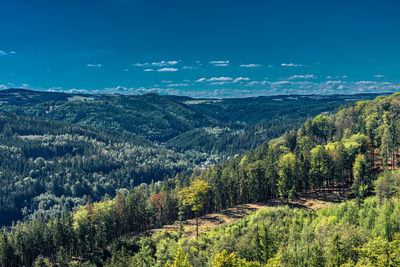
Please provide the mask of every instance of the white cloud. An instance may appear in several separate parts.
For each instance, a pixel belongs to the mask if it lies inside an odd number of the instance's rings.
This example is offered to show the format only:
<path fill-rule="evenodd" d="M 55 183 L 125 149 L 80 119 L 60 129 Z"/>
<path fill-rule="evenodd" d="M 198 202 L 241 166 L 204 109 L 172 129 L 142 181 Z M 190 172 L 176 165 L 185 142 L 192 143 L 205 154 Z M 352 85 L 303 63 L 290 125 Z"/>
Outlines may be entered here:
<path fill-rule="evenodd" d="M 239 77 L 235 78 L 227 77 L 222 76 L 222 77 L 203 78 L 201 78 L 195 81 L 198 82 L 207 82 L 213 85 L 220 85 L 228 83 L 238 83 L 248 81 L 250 80 L 250 78 L 244 77 Z"/>
<path fill-rule="evenodd" d="M 254 81 L 247 83 L 246 86 L 250 86 L 263 85 L 263 86 L 267 84 L 267 81 Z"/>
<path fill-rule="evenodd" d="M 3 56 L 14 55 L 17 53 L 15 51 L 11 51 L 7 52 L 3 50 L 0 50 L 0 56 Z"/>
<path fill-rule="evenodd" d="M 224 61 L 218 60 L 220 61 L 210 61 L 208 62 L 214 66 L 219 66 L 217 67 L 225 66 L 229 66 L 229 60 Z"/>
<path fill-rule="evenodd" d="M 148 68 L 150 69 L 144 69 L 144 72 L 151 72 L 155 70 Z"/>
<path fill-rule="evenodd" d="M 383 78 L 386 76 L 379 74 L 375 75 L 374 74 L 374 78 Z"/>
<path fill-rule="evenodd" d="M 168 61 L 166 62 L 170 65 L 175 65 L 179 63 L 178 61 Z"/>
<path fill-rule="evenodd" d="M 231 81 L 234 79 L 230 77 L 213 77 L 207 80 L 207 81 L 211 82 L 216 81 Z"/>
<path fill-rule="evenodd" d="M 161 72 L 174 72 L 179 70 L 176 68 L 161 68 L 163 69 L 159 69 L 156 71 Z"/>
<path fill-rule="evenodd" d="M 151 65 L 154 66 L 159 67 L 163 67 L 172 66 L 178 64 L 179 62 L 175 60 L 167 61 L 163 61 L 165 60 L 157 62 L 152 62 Z"/>
<path fill-rule="evenodd" d="M 347 75 L 343 75 L 341 76 L 326 76 L 327 79 L 345 79 L 349 77 Z"/>
<path fill-rule="evenodd" d="M 206 78 L 201 78 L 196 81 L 197 82 L 222 82 L 233 81 L 233 78 L 229 77 L 213 77 L 208 79 Z"/>
<path fill-rule="evenodd" d="M 102 67 L 102 64 L 87 64 L 87 67 L 95 67 L 99 68 Z"/>
<path fill-rule="evenodd" d="M 330 81 L 326 81 L 325 84 L 330 85 L 341 84 L 344 82 L 340 80 L 332 80 Z"/>
<path fill-rule="evenodd" d="M 234 83 L 238 83 L 244 81 L 249 81 L 250 79 L 251 78 L 243 77 L 238 77 L 234 79 L 233 82 Z"/>
<path fill-rule="evenodd" d="M 126 68 L 122 70 L 125 72 L 128 72 L 130 70 Z"/>
<path fill-rule="evenodd" d="M 218 82 L 214 82 L 208 84 L 210 85 L 224 85 L 229 83 L 231 82 L 227 82 L 222 81 Z"/>
<path fill-rule="evenodd" d="M 280 81 L 276 82 L 271 82 L 270 85 L 276 86 L 274 85 L 280 86 L 286 84 L 290 84 L 290 82 L 288 81 Z"/>
<path fill-rule="evenodd" d="M 170 65 L 165 61 L 162 61 L 158 62 L 152 62 L 151 65 L 153 66 L 162 67 Z"/>
<path fill-rule="evenodd" d="M 284 67 L 303 67 L 306 65 L 301 64 L 289 63 L 282 63 L 281 66 Z"/>
<path fill-rule="evenodd" d="M 189 85 L 190 84 L 182 83 L 177 83 L 175 84 L 168 84 L 167 87 L 185 87 Z"/>
<path fill-rule="evenodd" d="M 365 85 L 377 83 L 373 81 L 357 81 L 359 82 L 355 82 L 355 84 L 360 85 Z"/>
<path fill-rule="evenodd" d="M 91 93 L 87 90 L 83 89 L 78 89 L 72 88 L 74 89 L 70 89 L 64 92 L 73 94 L 75 93 L 78 94 L 87 94 Z"/>
<path fill-rule="evenodd" d="M 158 67 L 166 67 L 175 65 L 179 64 L 180 61 L 175 60 L 171 60 L 167 61 L 163 60 L 161 61 L 148 63 L 138 63 L 132 64 L 133 66 L 140 67 L 151 67 L 149 66 Z"/>
<path fill-rule="evenodd" d="M 239 66 L 241 67 L 250 68 L 260 67 L 263 65 L 257 64 L 243 64 Z"/>
<path fill-rule="evenodd" d="M 211 61 L 208 63 L 213 64 L 229 64 L 229 60 L 225 60 L 227 61 Z"/>
<path fill-rule="evenodd" d="M 61 92 L 59 91 L 63 92 L 64 91 L 62 87 L 60 86 L 55 86 L 57 87 L 52 87 L 47 89 L 48 92 Z"/>
<path fill-rule="evenodd" d="M 161 94 L 174 95 L 183 95 L 195 97 L 212 97 L 216 98 L 229 97 L 246 97 L 268 95 L 297 94 L 309 95 L 314 94 L 325 95 L 341 93 L 344 94 L 369 93 L 395 92 L 400 90 L 400 83 L 395 83 L 371 81 L 366 81 L 350 82 L 343 80 L 335 80 L 320 82 L 316 82 L 313 80 L 301 81 L 290 80 L 273 82 L 261 81 L 253 81 L 246 83 L 246 87 L 234 83 L 227 77 L 228 82 L 220 77 L 214 77 L 213 82 L 222 86 L 214 88 L 216 90 L 200 89 L 187 90 L 187 83 L 164 84 L 159 87 L 155 85 L 148 87 L 139 87 L 131 88 L 120 86 L 112 88 L 105 88 L 102 90 L 94 91 L 93 93 L 103 93 L 111 94 L 115 93 L 132 95 L 153 92 Z M 206 81 L 211 79 L 203 78 L 202 81 Z M 324 96 L 308 96 L 319 98 Z M 248 85 L 256 85 L 253 87 L 247 86 Z"/>
<path fill-rule="evenodd" d="M 305 75 L 294 75 L 288 78 L 289 79 L 291 80 L 296 79 L 312 79 L 316 78 L 314 74 L 307 74 Z"/>

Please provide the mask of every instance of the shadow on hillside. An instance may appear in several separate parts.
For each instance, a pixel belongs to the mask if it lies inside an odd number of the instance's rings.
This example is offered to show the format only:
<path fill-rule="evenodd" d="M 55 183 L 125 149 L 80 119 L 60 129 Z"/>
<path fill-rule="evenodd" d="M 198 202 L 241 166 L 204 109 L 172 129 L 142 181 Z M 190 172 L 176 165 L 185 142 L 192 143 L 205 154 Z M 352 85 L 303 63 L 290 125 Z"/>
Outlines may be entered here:
<path fill-rule="evenodd" d="M 247 206 L 239 206 L 233 209 L 229 209 L 221 211 L 220 213 L 230 218 L 236 219 L 240 219 L 248 215 L 248 214 L 257 210 L 256 208 L 252 208 Z"/>

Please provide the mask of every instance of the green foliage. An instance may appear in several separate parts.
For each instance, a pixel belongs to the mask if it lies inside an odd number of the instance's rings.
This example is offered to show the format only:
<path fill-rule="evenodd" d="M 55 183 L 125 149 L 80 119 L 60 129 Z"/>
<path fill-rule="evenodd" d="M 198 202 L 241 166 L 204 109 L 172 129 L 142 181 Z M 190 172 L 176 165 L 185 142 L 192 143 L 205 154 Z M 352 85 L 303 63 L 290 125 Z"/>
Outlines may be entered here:
<path fill-rule="evenodd" d="M 306 122 L 296 135 L 292 132 L 246 153 L 202 171 L 195 171 L 192 178 L 184 174 L 158 182 L 133 186 L 153 178 L 172 177 L 180 168 L 187 169 L 187 165 L 175 161 L 161 148 L 129 134 L 120 136 L 104 132 L 97 132 L 72 125 L 14 116 L 0 118 L 3 131 L 0 138 L 5 141 L 0 151 L 4 156 L 1 184 L 1 208 L 14 212 L 22 208 L 6 204 L 24 203 L 45 190 L 52 193 L 40 196 L 40 206 L 57 206 L 69 197 L 76 197 L 80 202 L 60 210 L 65 211 L 75 206 L 73 212 L 57 212 L 58 216 L 41 216 L 39 212 L 29 220 L 15 224 L 0 236 L 0 257 L 5 263 L 31 266 L 39 255 L 60 263 L 75 256 L 85 257 L 81 262 L 127 264 L 135 266 L 160 266 L 173 260 L 179 244 L 194 266 L 211 265 L 215 255 L 223 249 L 237 253 L 237 258 L 265 263 L 269 265 L 294 266 L 329 264 L 333 266 L 357 264 L 370 260 L 361 251 L 372 238 L 381 237 L 395 247 L 389 249 L 395 251 L 400 227 L 400 207 L 398 202 L 386 185 L 377 187 L 378 195 L 384 196 L 381 202 L 374 198 L 367 198 L 362 202 L 351 201 L 316 211 L 279 208 L 261 211 L 245 220 L 231 226 L 223 227 L 198 239 L 186 239 L 176 235 L 146 235 L 134 238 L 132 248 L 126 251 L 109 245 L 125 236 L 138 234 L 178 219 L 178 210 L 183 220 L 204 211 L 211 212 L 235 205 L 255 201 L 266 201 L 279 195 L 289 200 L 297 193 L 312 187 L 320 188 L 339 181 L 370 186 L 371 180 L 365 178 L 367 167 L 373 169 L 376 162 L 368 160 L 385 140 L 383 125 L 398 125 L 398 94 L 391 97 L 350 105 L 332 116 L 322 115 Z M 374 143 L 367 138 L 372 135 L 365 121 L 371 114 L 380 130 L 373 135 Z M 383 257 L 382 252 L 376 251 L 383 262 L 395 261 L 391 255 Z M 155 155 L 160 161 L 151 163 L 146 161 L 148 155 Z M 394 163 L 396 157 L 393 152 L 397 145 L 389 149 Z M 149 174 L 143 179 L 138 179 L 138 173 Z M 127 190 L 115 192 L 117 188 L 132 188 Z M 376 184 L 389 182 L 385 177 Z M 22 126 L 24 122 L 29 122 L 28 130 Z M 51 195 L 64 200 L 55 201 Z M 32 212 L 26 207 L 25 214 Z M 93 204 L 90 195 L 95 199 Z"/>
<path fill-rule="evenodd" d="M 324 180 L 327 179 L 330 172 L 329 168 L 330 168 L 331 164 L 330 160 L 329 155 L 326 151 L 321 145 L 317 145 L 317 146 L 313 148 L 310 152 L 311 156 L 310 165 L 310 176 L 312 180 L 314 185 L 319 188 L 321 188 L 324 184 Z"/>
<path fill-rule="evenodd" d="M 192 266 L 189 261 L 189 256 L 188 254 L 183 252 L 181 247 L 179 247 L 178 250 L 177 254 L 175 256 L 174 260 L 172 264 L 166 264 L 166 267 L 190 267 Z"/>
<path fill-rule="evenodd" d="M 49 260 L 48 259 L 41 256 L 40 256 L 35 260 L 34 265 L 34 267 L 50 267 L 52 266 Z"/>
<path fill-rule="evenodd" d="M 212 265 L 214 267 L 254 267 L 261 266 L 261 264 L 256 262 L 249 262 L 244 259 L 238 258 L 236 254 L 233 251 L 230 255 L 226 250 L 224 250 L 219 253 L 216 254 Z"/>
<path fill-rule="evenodd" d="M 311 252 L 309 260 L 310 266 L 317 267 L 321 267 L 325 266 L 326 262 L 324 254 L 324 252 L 318 245 L 314 245 L 311 249 Z"/>
<path fill-rule="evenodd" d="M 198 212 L 200 212 L 203 208 L 206 203 L 206 195 L 209 189 L 210 189 L 210 185 L 206 182 L 202 180 L 196 180 L 192 181 L 189 187 L 186 187 L 179 191 L 179 196 L 182 202 L 183 206 L 189 206 L 194 213 L 195 211 L 196 217 L 196 237 L 198 237 Z"/>
<path fill-rule="evenodd" d="M 76 95 L 40 92 L 18 89 L 0 91 L 1 111 L 17 113 L 1 115 L 0 126 L 0 210 L 4 216 L 0 217 L 0 225 L 10 225 L 12 220 L 41 216 L 57 216 L 85 203 L 89 195 L 97 202 L 106 194 L 114 196 L 117 189 L 125 188 L 129 189 L 142 183 L 161 180 L 184 171 L 190 173 L 195 165 L 199 166 L 208 159 L 213 163 L 220 162 L 239 153 L 241 154 L 265 141 L 278 137 L 300 126 L 306 118 L 327 110 L 333 110 L 345 102 L 346 97 L 329 96 L 316 98 L 312 97 L 281 97 L 279 102 L 273 97 L 241 99 L 228 99 L 221 101 L 201 101 L 195 104 L 188 98 L 160 96 L 155 94 L 148 94 L 137 96 L 118 96 Z M 269 195 L 276 195 L 276 183 L 266 183 L 260 177 L 261 171 L 251 178 L 254 182 L 249 190 L 255 197 L 247 197 L 243 190 L 240 201 L 253 200 L 262 201 Z M 296 143 L 296 131 L 291 131 L 289 148 L 293 153 Z M 236 198 L 231 196 L 220 208 L 233 204 Z M 323 125 L 315 120 L 314 130 Z M 268 171 L 265 175 L 271 178 L 275 172 Z M 357 96 L 361 98 L 369 98 L 373 96 Z M 164 149 L 161 142 L 167 142 Z M 35 116 L 41 119 L 23 116 Z"/>
<path fill-rule="evenodd" d="M 354 194 L 358 197 L 364 197 L 366 175 L 367 173 L 367 162 L 365 156 L 362 154 L 358 154 L 356 157 L 353 168 L 353 174 L 354 178 L 353 189 Z"/>
<path fill-rule="evenodd" d="M 279 162 L 279 183 L 278 181 L 279 194 L 281 198 L 286 199 L 289 197 L 290 190 L 295 186 L 296 182 L 297 173 L 296 168 L 296 158 L 294 154 L 290 153 L 288 153 L 281 158 Z"/>
<path fill-rule="evenodd" d="M 381 175 L 378 178 L 375 182 L 376 194 L 378 198 L 382 203 L 383 200 L 387 200 L 395 196 L 399 196 L 400 188 L 400 176 L 398 172 L 396 173 L 386 171 Z"/>
<path fill-rule="evenodd" d="M 179 195 L 182 200 L 182 204 L 185 206 L 190 206 L 193 212 L 198 212 L 202 210 L 206 200 L 205 198 L 208 190 L 210 189 L 210 185 L 206 182 L 202 180 L 194 180 L 189 187 L 187 187 L 183 189 L 179 192 Z"/>
<path fill-rule="evenodd" d="M 252 241 L 254 247 L 256 251 L 256 260 L 263 263 L 267 263 L 270 258 L 274 255 L 275 255 L 277 247 L 276 242 L 272 234 L 265 225 L 261 225 L 255 232 Z"/>
<path fill-rule="evenodd" d="M 143 237 L 141 243 L 146 240 L 146 244 L 158 244 L 164 241 L 171 244 L 170 251 L 176 251 L 177 247 L 181 247 L 181 252 L 169 253 L 167 258 L 156 253 L 146 255 L 151 258 L 156 266 L 165 261 L 173 262 L 179 253 L 181 261 L 186 262 L 185 258 L 189 256 L 192 263 L 196 266 L 264 266 L 269 266 L 398 266 L 400 244 L 397 239 L 390 241 L 387 237 L 385 222 L 391 222 L 392 236 L 398 236 L 400 224 L 395 220 L 398 216 L 395 210 L 400 208 L 399 202 L 392 203 L 386 207 L 377 205 L 377 199 L 373 197 L 367 199 L 364 203 L 359 205 L 354 201 L 349 201 L 341 204 L 328 206 L 317 211 L 295 209 L 293 215 L 291 210 L 286 207 L 262 209 L 242 220 L 233 224 L 216 228 L 207 234 L 201 236 L 198 240 L 182 237 L 177 240 L 166 234 L 155 234 L 150 237 Z M 374 213 L 386 215 L 381 219 L 375 216 L 369 216 Z M 137 255 L 143 255 L 148 249 L 142 248 Z M 373 219 L 373 224 L 364 222 Z M 349 220 L 349 212 L 354 219 Z"/>
<path fill-rule="evenodd" d="M 10 225 L 12 220 L 22 219 L 23 217 L 58 216 L 62 213 L 72 210 L 75 206 L 84 205 L 89 195 L 97 202 L 106 195 L 115 196 L 116 189 L 131 188 L 142 183 L 150 183 L 154 179 L 161 180 L 175 175 L 183 171 L 190 171 L 193 166 L 192 160 L 174 152 L 154 145 L 142 138 L 126 134 L 116 134 L 108 132 L 96 131 L 64 123 L 11 115 L 0 115 L 0 183 L 0 225 Z"/>

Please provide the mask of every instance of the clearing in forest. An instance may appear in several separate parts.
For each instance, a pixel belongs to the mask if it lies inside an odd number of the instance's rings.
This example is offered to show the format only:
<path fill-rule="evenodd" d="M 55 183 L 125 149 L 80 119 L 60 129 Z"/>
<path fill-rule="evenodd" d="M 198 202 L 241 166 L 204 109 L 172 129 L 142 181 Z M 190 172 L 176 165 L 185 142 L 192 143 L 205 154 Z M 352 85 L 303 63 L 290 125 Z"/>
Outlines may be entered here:
<path fill-rule="evenodd" d="M 223 210 L 218 213 L 207 214 L 203 216 L 199 217 L 199 234 L 206 232 L 215 227 L 221 225 L 230 224 L 245 218 L 250 214 L 262 208 L 271 208 L 289 204 L 291 207 L 307 209 L 318 209 L 325 206 L 339 203 L 345 200 L 350 193 L 350 189 L 346 186 L 344 195 L 341 194 L 342 189 L 339 185 L 332 188 L 326 189 L 313 190 L 309 192 L 301 194 L 296 200 L 288 202 L 279 200 L 271 200 L 267 202 L 259 203 L 255 203 L 239 205 L 235 207 Z M 184 236 L 188 237 L 190 236 L 194 237 L 196 234 L 196 223 L 195 219 L 190 219 L 182 222 L 184 229 Z M 151 232 L 164 231 L 178 231 L 179 227 L 179 223 L 166 225 L 161 228 L 151 230 Z"/>

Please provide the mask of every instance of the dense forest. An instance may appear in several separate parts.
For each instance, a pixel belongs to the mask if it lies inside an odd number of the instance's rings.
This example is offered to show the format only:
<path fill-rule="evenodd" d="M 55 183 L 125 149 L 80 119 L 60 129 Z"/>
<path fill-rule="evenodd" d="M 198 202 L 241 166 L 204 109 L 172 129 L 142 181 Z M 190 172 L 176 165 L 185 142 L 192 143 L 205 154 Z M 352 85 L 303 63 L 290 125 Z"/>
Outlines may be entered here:
<path fill-rule="evenodd" d="M 400 145 L 400 93 L 387 97 L 381 97 L 348 105 L 332 115 L 322 114 L 308 120 L 296 131 L 288 131 L 281 137 L 265 143 L 242 156 L 238 155 L 224 163 L 215 165 L 203 172 L 195 170 L 191 176 L 181 173 L 162 182 L 141 185 L 130 190 L 120 190 L 114 199 L 106 195 L 100 202 L 95 202 L 89 197 L 86 204 L 55 218 L 47 218 L 42 215 L 16 224 L 9 229 L 3 228 L 0 240 L 0 260 L 4 266 L 43 264 L 56 261 L 59 265 L 73 264 L 123 266 L 162 266 L 166 264 L 174 266 L 258 266 L 265 264 L 272 266 L 395 266 L 399 264 L 400 247 L 399 239 L 400 225 L 398 213 L 399 174 L 395 172 L 388 172 L 398 166 L 397 151 Z M 182 238 L 179 233 L 161 233 L 143 237 L 128 237 L 162 225 L 194 217 L 243 203 L 262 201 L 278 198 L 288 202 L 310 189 L 331 188 L 333 184 L 351 188 L 355 200 L 314 211 L 284 208 L 263 210 L 234 225 L 223 227 L 194 240 Z"/>
<path fill-rule="evenodd" d="M 307 118 L 315 116 L 323 112 L 330 112 L 351 101 L 376 98 L 376 94 L 343 95 L 323 96 L 314 95 L 308 96 L 278 96 L 230 99 L 196 99 L 178 96 L 162 96 L 153 93 L 133 96 L 121 95 L 86 95 L 31 91 L 19 89 L 0 90 L 0 111 L 11 112 L 21 115 L 39 117 L 76 124 L 102 130 L 108 130 L 134 134 L 160 144 L 166 143 L 169 148 L 182 152 L 190 150 L 196 153 L 206 153 L 210 160 L 214 162 L 221 162 L 236 154 L 241 154 L 268 140 L 281 136 L 286 130 L 298 128 Z"/>
<path fill-rule="evenodd" d="M 11 221 L 21 219 L 27 216 L 35 216 L 39 213 L 46 213 L 50 215 L 60 214 L 86 202 L 88 196 L 97 201 L 106 195 L 115 196 L 116 189 L 130 188 L 145 183 L 150 183 L 154 179 L 161 179 L 172 176 L 184 171 L 189 171 L 205 159 L 193 154 L 184 155 L 158 146 L 142 138 L 133 135 L 89 129 L 65 123 L 9 114 L 0 114 L 0 214 L 0 224 L 10 225 Z"/>
<path fill-rule="evenodd" d="M 160 96 L 155 94 L 148 94 L 139 96 L 79 95 L 34 91 L 19 89 L 0 90 L 0 108 L 3 112 L 1 116 L 0 135 L 1 140 L 0 159 L 1 182 L 0 211 L 3 215 L 0 219 L 0 225 L 10 225 L 12 221 L 41 214 L 55 215 L 86 202 L 89 194 L 94 202 L 99 200 L 106 194 L 114 198 L 117 189 L 129 189 L 142 183 L 156 182 L 175 175 L 180 172 L 190 173 L 194 167 L 204 167 L 202 163 L 212 164 L 224 161 L 237 154 L 242 154 L 264 142 L 280 136 L 285 132 L 299 127 L 309 117 L 320 111 L 329 111 L 348 101 L 357 98 L 370 98 L 372 95 L 322 97 L 322 102 L 317 105 L 318 97 L 298 97 L 233 99 L 221 100 L 195 100 L 185 97 Z M 230 115 L 235 121 L 227 119 Z M 159 142 L 167 140 L 165 144 Z"/>
<path fill-rule="evenodd" d="M 205 101 L 182 97 L 160 96 L 152 93 L 140 96 L 126 96 L 76 95 L 25 90 L 21 89 L 0 90 L 0 110 L 4 112 L 1 116 L 0 135 L 2 142 L 0 157 L 1 184 L 0 209 L 3 215 L 0 219 L 0 225 L 10 225 L 12 221 L 41 214 L 54 215 L 59 214 L 87 201 L 89 195 L 94 202 L 99 200 L 106 194 L 114 198 L 117 189 L 129 189 L 142 183 L 156 182 L 175 175 L 180 172 L 190 173 L 194 167 L 202 167 L 202 162 L 214 163 L 221 162 L 234 155 L 241 154 L 268 140 L 280 136 L 286 131 L 300 127 L 307 117 L 321 110 L 331 110 L 354 98 L 338 96 L 324 98 L 323 104 L 318 104 L 313 97 L 307 97 L 300 101 L 285 96 L 279 101 L 269 98 L 210 100 Z M 236 120 L 242 117 L 242 121 L 228 121 L 229 113 Z M 359 98 L 369 98 L 373 95 L 360 95 Z M 159 142 L 168 139 L 165 145 Z"/>
<path fill-rule="evenodd" d="M 120 239 L 109 246 L 111 257 L 104 266 L 213 266 L 217 267 L 228 266 L 350 266 L 400 266 L 400 242 L 399 238 L 400 228 L 400 205 L 398 201 L 400 185 L 399 173 L 393 175 L 389 174 L 379 179 L 377 183 L 379 195 L 391 194 L 381 197 L 368 197 L 361 203 L 354 201 L 348 201 L 338 205 L 333 205 L 316 210 L 310 210 L 286 207 L 269 208 L 260 210 L 250 215 L 245 219 L 233 224 L 218 227 L 203 234 L 197 239 L 182 236 L 179 232 L 170 232 L 160 231 L 148 236 Z M 395 182 L 384 189 L 379 185 L 388 182 Z"/>

